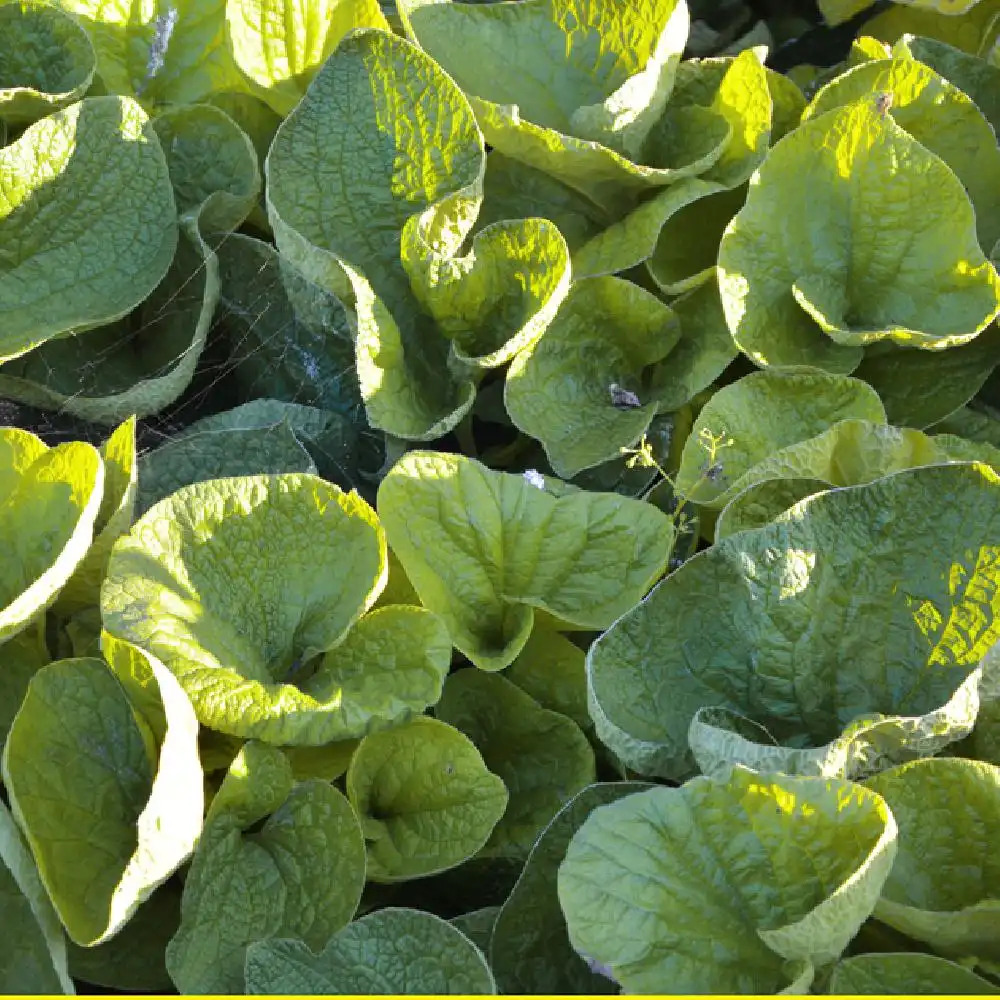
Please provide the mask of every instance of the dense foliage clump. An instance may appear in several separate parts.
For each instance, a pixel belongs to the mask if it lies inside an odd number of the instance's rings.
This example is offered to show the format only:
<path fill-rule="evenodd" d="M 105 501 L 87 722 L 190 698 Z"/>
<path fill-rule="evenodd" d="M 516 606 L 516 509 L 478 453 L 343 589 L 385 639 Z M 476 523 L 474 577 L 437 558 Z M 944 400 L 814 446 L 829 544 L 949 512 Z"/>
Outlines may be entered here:
<path fill-rule="evenodd" d="M 723 0 L 396 0 L 173 0 L 134 6 L 84 0 L 0 1 L 0 992 L 359 993 L 994 993 L 1000 990 L 1000 284 L 1000 0 Z"/>

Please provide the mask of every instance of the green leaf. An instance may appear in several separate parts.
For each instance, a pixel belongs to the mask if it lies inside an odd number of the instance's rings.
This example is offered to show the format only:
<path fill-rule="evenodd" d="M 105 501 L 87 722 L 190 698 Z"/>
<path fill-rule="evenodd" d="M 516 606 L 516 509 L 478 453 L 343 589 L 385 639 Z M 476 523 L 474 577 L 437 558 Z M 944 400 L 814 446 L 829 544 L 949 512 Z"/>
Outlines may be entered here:
<path fill-rule="evenodd" d="M 268 212 L 279 251 L 312 282 L 346 300 L 352 298 L 357 317 L 357 374 L 371 425 L 400 437 L 427 441 L 448 432 L 471 407 L 475 387 L 464 375 L 450 375 L 446 367 L 449 342 L 421 307 L 401 259 L 402 232 L 408 224 L 431 229 L 439 251 L 451 257 L 471 227 L 481 198 L 484 157 L 482 138 L 466 98 L 436 64 L 408 42 L 377 30 L 364 30 L 347 37 L 317 75 L 303 100 L 278 130 L 266 161 Z M 336 170 L 344 183 L 329 185 L 329 171 Z M 344 93 L 359 95 L 345 105 Z M 407 107 L 406 115 L 395 115 L 400 106 Z"/>
<path fill-rule="evenodd" d="M 896 122 L 923 146 L 942 159 L 961 181 L 974 208 L 979 242 L 988 253 L 1000 237 L 1000 153 L 992 127 L 968 95 L 928 66 L 916 61 L 904 48 L 897 47 L 892 58 L 868 62 L 837 77 L 819 91 L 803 114 L 803 121 L 866 98 L 874 92 L 890 94 L 893 103 L 888 112 Z"/>
<path fill-rule="evenodd" d="M 78 441 L 48 449 L 34 436 L 13 428 L 0 428 L 0 455 L 13 459 L 0 473 L 0 486 L 4 486 L 0 501 L 0 550 L 5 551 L 4 572 L 0 579 L 0 644 L 17 634 L 54 603 L 61 591 L 83 560 L 92 542 L 104 492 L 105 468 L 97 449 Z"/>
<path fill-rule="evenodd" d="M 349 799 L 362 821 L 368 848 L 368 877 L 378 882 L 391 882 L 422 877 L 454 867 L 480 851 L 507 807 L 508 795 L 502 780 L 490 772 L 473 743 L 459 731 L 439 721 L 421 715 L 400 727 L 366 736 L 352 758 L 346 780 Z"/>
<path fill-rule="evenodd" d="M 261 182 L 256 153 L 249 138 L 225 112 L 209 104 L 198 104 L 166 109 L 154 120 L 153 126 L 166 156 L 179 217 L 195 219 L 202 233 L 227 233 L 237 228 L 245 219 L 258 200 Z"/>
<path fill-rule="evenodd" d="M 551 0 L 525 5 L 466 4 L 406 0 L 398 6 L 407 31 L 469 95 L 487 141 L 493 147 L 580 190 L 597 202 L 619 199 L 624 191 L 660 186 L 677 178 L 672 170 L 640 165 L 645 139 L 667 104 L 688 31 L 688 5 L 677 0 L 644 0 L 625 9 L 609 0 Z"/>
<path fill-rule="evenodd" d="M 0 263 L 0 327 L 0 363 L 16 358 L 50 339 L 117 320 L 143 301 L 166 274 L 177 244 L 175 207 L 164 156 L 146 115 L 134 100 L 116 97 L 88 98 L 45 118 L 25 130 L 17 140 L 0 150 L 0 240 L 9 249 Z"/>
<path fill-rule="evenodd" d="M 941 353 L 902 348 L 887 345 L 876 353 L 871 351 L 856 371 L 856 376 L 869 383 L 879 393 L 891 424 L 926 427 L 943 419 L 968 402 L 983 386 L 996 366 L 1000 355 L 1000 330 L 993 324 L 968 344 Z"/>
<path fill-rule="evenodd" d="M 128 530 L 132 522 L 135 507 L 137 486 L 136 420 L 131 417 L 118 426 L 101 446 L 100 453 L 104 465 L 105 481 L 101 504 L 95 524 L 94 540 L 84 559 L 59 595 L 56 611 L 61 614 L 70 614 L 99 604 L 99 591 L 106 572 L 111 549 L 117 539 Z"/>
<path fill-rule="evenodd" d="M 193 104 L 218 91 L 240 91 L 247 87 L 233 59 L 232 47 L 226 36 L 226 0 L 174 0 L 170 6 L 136 4 L 131 0 L 60 0 L 59 6 L 74 16 L 89 34 L 98 58 L 98 73 L 108 92 L 140 96 L 149 104 Z"/>
<path fill-rule="evenodd" d="M 875 392 L 862 381 L 850 377 L 820 374 L 785 374 L 767 371 L 752 373 L 716 392 L 700 412 L 684 445 L 675 488 L 684 498 L 719 510 L 740 491 L 761 478 L 774 478 L 755 474 L 758 466 L 772 460 L 776 452 L 812 438 L 842 420 L 853 419 L 884 423 L 884 410 Z"/>
<path fill-rule="evenodd" d="M 99 606 L 95 604 L 76 612 L 69 618 L 59 623 L 61 628 L 52 639 L 57 655 L 46 660 L 81 657 L 102 657 L 101 642 L 102 627 Z"/>
<path fill-rule="evenodd" d="M 544 708 L 505 677 L 468 668 L 450 676 L 434 712 L 437 718 L 457 728 L 472 740 L 482 754 L 486 766 L 504 781 L 510 796 L 506 810 L 483 850 L 485 854 L 525 858 L 544 827 L 562 806 L 579 791 L 596 780 L 594 753 L 579 726 L 566 716 Z"/>
<path fill-rule="evenodd" d="M 716 522 L 714 536 L 715 542 L 744 530 L 763 527 L 800 501 L 829 488 L 830 484 L 824 480 L 805 478 L 782 478 L 760 481 L 742 490 L 722 509 Z"/>
<path fill-rule="evenodd" d="M 980 454 L 952 455 L 943 442 L 911 428 L 899 428 L 863 420 L 850 419 L 839 421 L 816 436 L 780 449 L 756 464 L 735 485 L 735 493 L 722 512 L 716 525 L 715 540 L 740 530 L 760 526 L 776 517 L 801 499 L 832 486 L 842 487 L 860 485 L 905 469 L 948 462 L 952 457 L 966 460 L 983 459 Z M 763 491 L 755 488 L 765 484 L 771 488 Z"/>
<path fill-rule="evenodd" d="M 703 773 L 714 774 L 728 769 L 734 762 L 755 768 L 779 769 L 788 774 L 815 774 L 856 778 L 875 773 L 899 761 L 933 754 L 969 734 L 982 706 L 990 706 L 984 695 L 995 685 L 996 665 L 988 655 L 943 704 L 911 715 L 886 715 L 876 711 L 860 716 L 847 725 L 840 735 L 821 746 L 784 746 L 779 744 L 767 729 L 741 714 L 725 708 L 701 708 L 692 719 L 688 737 L 692 754 Z"/>
<path fill-rule="evenodd" d="M 317 465 L 321 476 L 342 486 L 341 480 L 352 480 L 352 467 L 358 462 L 358 428 L 340 414 L 324 409 L 273 399 L 259 398 L 225 411 L 202 418 L 175 434 L 174 440 L 178 441 L 197 434 L 272 428 L 283 423 L 290 428 Z"/>
<path fill-rule="evenodd" d="M 698 777 L 679 788 L 654 788 L 597 808 L 574 835 L 559 870 L 558 892 L 574 949 L 600 966 L 627 992 L 775 993 L 795 975 L 785 964 L 820 966 L 837 958 L 871 912 L 894 859 L 896 830 L 891 812 L 879 796 L 849 781 L 762 774 L 736 767 L 724 781 Z"/>
<path fill-rule="evenodd" d="M 645 154 L 653 162 L 695 160 L 697 153 L 686 148 L 693 140 L 696 147 L 704 143 L 704 125 L 724 136 L 721 147 L 704 170 L 697 171 L 706 181 L 715 182 L 728 189 L 743 185 L 764 159 L 767 152 L 772 124 L 772 100 L 766 71 L 755 50 L 747 49 L 738 55 L 709 59 L 688 59 L 678 66 L 673 90 L 664 114 L 653 126 L 646 140 Z M 714 128 L 716 122 L 724 124 L 724 132 Z"/>
<path fill-rule="evenodd" d="M 677 295 L 708 282 L 715 284 L 716 264 L 723 233 L 735 214 L 745 204 L 746 190 L 741 186 L 730 189 L 708 192 L 670 217 L 661 229 L 653 251 L 646 263 L 646 268 L 657 287 L 666 295 Z"/>
<path fill-rule="evenodd" d="M 673 3 L 629 11 L 618 38 L 609 29 L 612 15 L 619 12 L 599 3 L 549 2 L 525 9 L 492 8 L 464 9 L 458 4 L 422 3 L 418 0 L 401 5 L 405 25 L 423 48 L 443 65 L 465 90 L 478 95 L 484 85 L 491 87 L 490 101 L 517 105 L 525 118 L 551 128 L 582 125 L 581 136 L 609 141 L 620 147 L 638 147 L 667 100 L 679 56 L 671 44 L 678 42 L 680 23 L 667 36 L 665 27 L 675 15 Z M 500 74 L 486 76 L 481 70 L 496 67 Z M 605 56 L 603 64 L 594 65 L 597 53 Z M 675 17 L 686 26 L 686 16 Z M 534 74 L 523 71 L 534 64 Z"/>
<path fill-rule="evenodd" d="M 374 512 L 361 498 L 311 475 L 286 474 L 213 480 L 183 488 L 149 510 L 114 548 L 101 599 L 105 629 L 160 656 L 191 698 L 201 723 L 223 733 L 285 745 L 320 745 L 362 736 L 368 729 L 404 718 L 436 701 L 450 661 L 450 645 L 444 625 L 423 609 L 399 607 L 361 617 L 371 608 L 386 582 L 385 538 Z"/>
<path fill-rule="evenodd" d="M 852 41 L 850 51 L 842 69 L 846 70 L 874 60 L 883 60 L 891 55 L 891 48 L 883 42 L 870 36 L 861 34 Z M 829 77 L 825 76 L 821 79 L 829 82 Z M 821 80 L 817 79 L 820 86 L 824 85 Z"/>
<path fill-rule="evenodd" d="M 931 38 L 904 36 L 895 45 L 894 52 L 904 52 L 928 66 L 968 95 L 996 132 L 1000 127 L 1000 68 L 944 42 Z M 990 6 L 983 2 L 982 9 Z"/>
<path fill-rule="evenodd" d="M 356 423 L 363 420 L 363 406 L 354 371 L 355 351 L 347 313 L 339 298 L 309 281 L 270 245 L 240 234 L 231 234 L 218 247 L 221 280 L 219 334 L 225 345 L 230 367 L 228 374 L 242 398 L 266 397 L 331 410 Z"/>
<path fill-rule="evenodd" d="M 700 284 L 671 302 L 671 307 L 680 322 L 681 334 L 678 344 L 652 372 L 651 387 L 657 399 L 661 413 L 679 410 L 715 381 L 739 354 L 725 320 L 717 283 L 711 280 Z"/>
<path fill-rule="evenodd" d="M 376 607 L 382 607 L 390 605 L 420 605 L 420 600 L 394 552 L 389 548 L 387 562 L 389 571 L 386 586 L 376 603 Z"/>
<path fill-rule="evenodd" d="M 953 434 L 942 433 L 928 436 L 934 445 L 938 448 L 948 461 L 965 462 L 977 462 L 991 466 L 996 470 L 1000 470 L 1000 446 L 987 443 L 982 441 L 968 440 Z"/>
<path fill-rule="evenodd" d="M 509 369 L 503 399 L 515 427 L 541 441 L 553 470 L 564 479 L 618 456 L 622 448 L 633 444 L 646 432 L 658 406 L 645 389 L 649 367 L 663 359 L 680 338 L 680 328 L 671 310 L 655 296 L 628 281 L 613 276 L 577 280 L 552 323 L 539 341 L 516 356 Z M 615 405 L 616 387 L 636 393 L 642 405 L 622 408 Z"/>
<path fill-rule="evenodd" d="M 911 5 L 892 5 L 864 24 L 865 33 L 889 44 L 896 43 L 905 33 L 937 39 L 971 54 L 985 56 L 997 35 L 1000 19 L 1000 9 L 995 0 L 979 0 L 966 13 L 958 15 L 952 12 L 939 11 Z"/>
<path fill-rule="evenodd" d="M 673 776 L 689 773 L 688 730 L 699 709 L 716 708 L 752 719 L 751 742 L 739 745 L 786 771 L 793 766 L 836 773 L 881 769 L 888 763 L 935 750 L 967 734 L 976 718 L 981 661 L 1000 634 L 996 560 L 986 539 L 992 538 L 1000 479 L 988 466 L 956 464 L 904 471 L 864 486 L 834 490 L 811 497 L 763 528 L 728 536 L 686 562 L 598 640 L 588 654 L 589 701 L 599 736 L 640 773 Z M 915 541 L 926 537 L 928 508 L 938 511 L 934 547 Z M 762 748 L 761 726 L 770 733 L 776 746 Z M 733 760 L 731 744 L 717 758 Z"/>
<path fill-rule="evenodd" d="M 156 709 L 146 718 L 142 705 L 133 705 L 115 676 L 100 659 L 72 659 L 50 664 L 36 674 L 10 730 L 3 753 L 3 776 L 13 811 L 27 838 L 47 891 L 71 939 L 82 945 L 98 944 L 118 933 L 141 903 L 189 857 L 201 832 L 203 801 L 195 716 L 187 699 L 171 674 L 154 658 L 135 650 L 119 650 L 118 656 L 141 658 L 148 686 L 146 697 Z M 150 728 L 157 732 L 157 746 L 151 745 Z"/>
<path fill-rule="evenodd" d="M 14 126 L 31 123 L 82 98 L 92 83 L 96 67 L 96 56 L 87 34 L 75 20 L 55 6 L 33 0 L 0 5 L 0 33 L 6 42 L 0 56 L 0 118 Z"/>
<path fill-rule="evenodd" d="M 17 486 L 20 477 L 30 466 L 33 462 L 48 451 L 48 446 L 38 437 L 29 431 L 13 426 L 0 427 L 0 487 L 4 496 L 9 495 Z"/>
<path fill-rule="evenodd" d="M 344 36 L 354 29 L 371 27 L 389 31 L 389 26 L 376 0 L 311 0 L 307 3 L 290 5 L 278 0 L 237 0 L 226 4 L 227 40 L 231 43 L 234 60 L 257 94 L 279 115 L 287 116 L 303 96 L 310 81 Z"/>
<path fill-rule="evenodd" d="M 189 434 L 168 439 L 163 445 L 143 455 L 140 465 L 141 487 L 137 511 L 142 514 L 155 504 L 185 486 L 213 479 L 258 474 L 300 473 L 315 474 L 318 468 L 288 422 L 282 421 L 269 426 L 240 428 Z"/>
<path fill-rule="evenodd" d="M 573 256 L 574 279 L 611 274 L 624 271 L 648 260 L 655 252 L 667 227 L 684 231 L 689 228 L 683 220 L 690 220 L 694 208 L 726 191 L 722 185 L 699 178 L 691 178 L 674 184 L 641 203 L 631 212 L 588 240 Z M 713 250 L 711 263 L 713 268 L 718 247 L 717 243 Z M 698 253 L 689 245 L 685 245 L 685 254 Z"/>
<path fill-rule="evenodd" d="M 31 680 L 37 671 L 52 660 L 44 639 L 46 616 L 40 616 L 36 622 L 0 645 L 0 747 L 6 739 L 11 724 L 24 698 Z"/>
<path fill-rule="evenodd" d="M 910 995 L 917 994 L 960 995 L 966 994 L 983 995 L 1000 993 L 1000 987 L 962 966 L 939 957 L 917 953 L 856 954 L 839 962 L 833 971 L 828 992 L 834 994 L 849 994 Z"/>
<path fill-rule="evenodd" d="M 433 994 L 494 994 L 496 989 L 492 974 L 480 949 L 455 927 L 431 913 L 403 908 L 386 908 L 367 915 L 336 934 L 317 956 L 300 941 L 278 940 L 253 945 L 247 952 L 246 981 L 248 994 Z"/>
<path fill-rule="evenodd" d="M 582 194 L 541 171 L 492 149 L 487 155 L 483 202 L 476 225 L 479 230 L 494 222 L 523 217 L 541 217 L 555 222 L 571 253 L 575 253 L 593 237 L 606 228 L 612 220 L 607 213 Z"/>
<path fill-rule="evenodd" d="M 587 786 L 566 803 L 545 828 L 532 848 L 518 881 L 495 919 L 489 956 L 500 991 L 513 994 L 602 994 L 616 992 L 615 985 L 607 978 L 592 971 L 571 946 L 557 895 L 557 872 L 572 836 L 594 809 L 652 786 L 639 782 L 615 782 Z"/>
<path fill-rule="evenodd" d="M 996 962 L 1000 955 L 997 932 L 1000 927 L 1000 869 L 994 847 L 1000 831 L 1000 769 L 990 764 L 953 757 L 917 760 L 869 778 L 864 784 L 885 798 L 899 826 L 899 851 L 875 912 L 875 917 L 942 954 L 957 959 Z"/>
<path fill-rule="evenodd" d="M 38 408 L 57 410 L 87 421 L 115 425 L 134 415 L 141 417 L 159 412 L 178 398 L 190 384 L 207 338 L 218 293 L 217 263 L 213 254 L 199 241 L 183 235 L 167 275 L 154 292 L 124 319 L 82 334 L 55 339 L 0 368 L 0 394 Z"/>
<path fill-rule="evenodd" d="M 293 783 L 290 765 L 279 750 L 251 740 L 239 750 L 209 810 L 202 838 L 187 875 L 181 906 L 181 925 L 165 951 L 168 972 L 180 993 L 243 993 L 246 946 L 272 937 L 300 937 L 312 948 L 320 948 L 353 918 L 365 881 L 364 841 L 357 817 L 343 794 L 322 779 Z M 245 832 L 266 818 L 258 832 Z"/>
<path fill-rule="evenodd" d="M 403 228 L 402 258 L 414 292 L 443 335 L 451 341 L 451 367 L 492 368 L 505 364 L 519 351 L 529 347 L 543 334 L 570 288 L 569 250 L 557 228 L 546 219 L 502 220 L 477 232 L 470 251 L 465 258 L 455 258 L 439 249 L 441 220 L 430 213 Z"/>
<path fill-rule="evenodd" d="M 127 993 L 147 992 L 166 993 L 174 989 L 165 966 L 165 948 L 179 925 L 181 888 L 179 879 L 169 881 L 159 888 L 140 907 L 119 933 L 109 940 L 95 947 L 82 947 L 70 942 L 69 947 L 70 970 L 73 977 L 85 983 Z"/>
<path fill-rule="evenodd" d="M 656 485 L 659 474 L 654 467 L 634 460 L 634 453 L 642 449 L 641 440 L 635 449 L 625 449 L 614 459 L 579 474 L 569 483 L 564 484 L 550 477 L 544 480 L 544 488 L 555 495 L 559 495 L 559 488 L 573 487 L 594 492 L 613 492 L 632 498 L 649 499 L 649 490 Z M 689 421 L 680 431 L 677 415 L 670 413 L 655 416 L 644 436 L 652 457 L 661 463 L 670 464 L 670 448 L 675 436 L 687 432 Z M 582 627 L 571 628 L 564 622 L 554 622 L 551 617 L 543 614 L 538 619 L 541 627 L 556 628 L 566 631 L 581 631 Z M 537 450 L 538 461 L 545 456 Z M 666 509 L 654 503 L 661 511 Z M 535 456 L 529 453 L 525 458 Z M 656 376 L 656 368 L 651 375 Z"/>
<path fill-rule="evenodd" d="M 943 421 L 934 425 L 933 431 L 958 436 L 969 441 L 984 443 L 1000 449 L 1000 415 L 993 409 L 968 406 L 956 411 Z"/>
<path fill-rule="evenodd" d="M 100 446 L 100 453 L 106 469 L 105 490 L 96 526 L 98 534 L 95 543 L 107 544 L 107 539 L 116 537 L 130 526 L 133 500 L 136 487 L 136 422 L 133 416 L 119 425 Z"/>
<path fill-rule="evenodd" d="M 56 913 L 46 893 L 27 845 L 5 805 L 0 802 L 0 916 L 4 930 L 0 943 L 0 981 L 7 992 L 31 994 L 71 994 L 75 992 L 67 964 L 66 941 Z"/>
<path fill-rule="evenodd" d="M 763 525 L 806 497 L 830 487 L 859 485 L 904 469 L 953 461 L 978 461 L 1000 470 L 1000 449 L 981 442 L 972 442 L 947 434 L 930 436 L 915 430 L 853 420 L 840 422 L 816 437 L 781 450 L 754 468 L 748 478 L 759 480 L 742 490 L 724 508 L 716 524 L 715 538 Z"/>
<path fill-rule="evenodd" d="M 224 111 L 249 138 L 254 147 L 258 164 L 258 173 L 263 177 L 265 159 L 276 131 L 282 120 L 266 103 L 249 94 L 230 91 L 211 95 L 208 102 Z M 248 217 L 248 224 L 264 234 L 271 235 L 262 189 L 260 198 Z"/>
<path fill-rule="evenodd" d="M 286 747 L 282 749 L 292 768 L 293 777 L 298 781 L 314 778 L 320 778 L 329 782 L 333 781 L 345 774 L 355 751 L 361 740 L 349 740 L 316 747 Z"/>
<path fill-rule="evenodd" d="M 869 6 L 869 0 L 818 0 L 818 6 L 822 15 L 828 24 L 837 25 L 849 20 Z"/>
<path fill-rule="evenodd" d="M 217 258 L 203 239 L 202 228 L 238 226 L 256 200 L 260 182 L 254 152 L 246 136 L 220 111 L 207 105 L 170 110 L 153 124 L 166 146 L 170 180 L 176 195 L 183 233 L 167 275 L 150 297 L 125 318 L 83 335 L 55 339 L 5 367 L 0 377 L 0 391 L 35 407 L 59 409 L 92 422 L 116 423 L 130 416 L 154 414 L 176 400 L 189 385 L 205 345 L 219 292 Z"/>
<path fill-rule="evenodd" d="M 484 954 L 488 954 L 493 927 L 500 908 L 498 905 L 491 905 L 459 915 L 450 919 L 449 923 L 472 941 Z"/>
<path fill-rule="evenodd" d="M 300 682 L 303 692 L 321 702 L 340 700 L 340 723 L 343 733 L 338 740 L 361 736 L 374 728 L 383 728 L 404 720 L 438 702 L 451 660 L 452 647 L 448 632 L 440 618 L 421 607 L 395 605 L 376 609 L 363 617 L 339 644 L 325 654 L 314 675 Z"/>
<path fill-rule="evenodd" d="M 772 100 L 772 122 L 770 138 L 771 146 L 797 127 L 806 105 L 804 94 L 798 85 L 788 76 L 765 67 L 768 86 Z"/>
<path fill-rule="evenodd" d="M 575 277 L 616 273 L 646 261 L 655 280 L 668 294 L 676 294 L 705 280 L 713 272 L 723 229 L 746 198 L 741 186 L 763 158 L 771 122 L 771 102 L 766 75 L 757 58 L 749 51 L 736 59 L 692 60 L 679 65 L 676 85 L 666 114 L 655 126 L 646 146 L 658 153 L 652 158 L 683 159 L 677 147 L 685 142 L 704 143 L 706 106 L 727 125 L 714 164 L 699 176 L 680 181 L 643 202 L 623 218 L 591 239 L 573 258 Z M 679 260 L 673 260 L 679 240 L 684 245 Z M 655 269 L 650 258 L 655 255 L 663 259 Z"/>
<path fill-rule="evenodd" d="M 536 628 L 519 654 L 504 675 L 543 707 L 569 717 L 585 732 L 593 728 L 587 709 L 586 693 L 585 651 L 558 632 Z"/>
<path fill-rule="evenodd" d="M 574 492 L 557 498 L 516 475 L 495 472 L 459 455 L 415 451 L 405 454 L 379 486 L 378 509 L 390 542 L 423 604 L 446 620 L 455 645 L 478 666 L 496 671 L 510 664 L 522 649 L 532 629 L 535 609 L 548 612 L 574 625 L 602 629 L 635 604 L 665 568 L 673 537 L 668 518 L 650 505 L 613 494 Z"/>
<path fill-rule="evenodd" d="M 776 145 L 760 169 L 746 203 L 725 232 L 719 252 L 720 284 L 727 319 L 738 345 L 757 365 L 807 365 L 848 374 L 862 361 L 864 345 L 882 341 L 934 351 L 967 343 L 988 326 L 1000 308 L 1000 279 L 978 246 L 973 208 L 960 182 L 945 164 L 877 109 L 874 96 L 809 120 Z M 891 176 L 893 212 L 874 227 L 869 220 L 882 210 Z M 900 266 L 900 247 L 906 245 L 905 266 Z"/>
<path fill-rule="evenodd" d="M 62 410 L 92 422 L 116 423 L 133 414 L 143 416 L 155 413 L 176 400 L 190 384 L 203 351 L 218 297 L 218 262 L 201 231 L 237 227 L 256 202 L 260 181 L 254 148 L 233 121 L 215 107 L 205 105 L 168 110 L 153 125 L 163 142 L 183 232 L 167 276 L 131 315 L 85 335 L 53 340 L 13 364 L 6 365 L 0 375 L 0 391 L 29 405 Z"/>

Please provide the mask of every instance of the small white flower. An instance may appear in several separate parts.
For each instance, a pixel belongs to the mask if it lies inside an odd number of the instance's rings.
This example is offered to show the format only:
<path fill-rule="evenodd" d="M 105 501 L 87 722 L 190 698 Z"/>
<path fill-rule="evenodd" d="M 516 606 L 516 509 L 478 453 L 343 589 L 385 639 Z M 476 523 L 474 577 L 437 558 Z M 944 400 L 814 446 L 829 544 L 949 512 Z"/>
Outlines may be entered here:
<path fill-rule="evenodd" d="M 528 469 L 523 472 L 523 479 L 530 485 L 538 489 L 544 490 L 546 485 L 544 476 L 534 469 Z"/>

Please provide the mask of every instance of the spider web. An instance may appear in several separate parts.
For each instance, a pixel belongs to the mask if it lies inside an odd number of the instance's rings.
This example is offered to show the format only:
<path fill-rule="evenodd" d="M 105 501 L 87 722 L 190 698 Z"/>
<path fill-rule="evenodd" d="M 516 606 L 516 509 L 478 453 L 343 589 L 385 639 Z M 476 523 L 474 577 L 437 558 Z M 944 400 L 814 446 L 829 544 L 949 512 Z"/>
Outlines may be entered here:
<path fill-rule="evenodd" d="M 268 398 L 330 410 L 353 422 L 362 434 L 382 438 L 367 426 L 359 393 L 347 314 L 340 302 L 289 270 L 269 245 L 240 233 L 223 236 L 213 243 L 220 265 L 220 297 L 213 314 L 207 340 L 191 382 L 175 402 L 137 421 L 137 444 L 141 455 L 169 440 L 196 421 L 255 399 Z M 191 305 L 195 297 L 199 305 L 206 263 L 202 260 L 183 281 L 151 309 L 156 293 L 121 322 L 75 335 L 72 374 L 55 368 L 48 357 L 60 358 L 60 352 L 40 349 L 30 355 L 32 380 L 55 385 L 67 395 L 67 402 L 55 409 L 43 409 L 0 396 L 0 425 L 14 425 L 34 432 L 50 445 L 77 439 L 96 444 L 107 438 L 110 426 L 82 419 L 67 411 L 73 400 L 93 395 L 109 371 L 132 362 L 153 361 L 142 368 L 145 378 L 161 378 L 172 370 L 190 345 L 199 310 Z M 303 320 L 288 300 L 287 287 L 309 290 L 313 301 L 322 305 Z M 175 340 L 185 343 L 167 354 L 161 333 L 172 321 L 177 322 Z"/>

